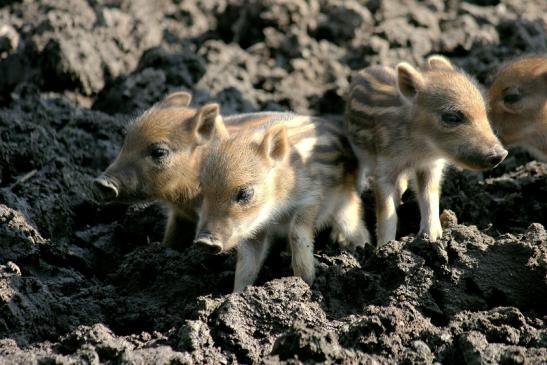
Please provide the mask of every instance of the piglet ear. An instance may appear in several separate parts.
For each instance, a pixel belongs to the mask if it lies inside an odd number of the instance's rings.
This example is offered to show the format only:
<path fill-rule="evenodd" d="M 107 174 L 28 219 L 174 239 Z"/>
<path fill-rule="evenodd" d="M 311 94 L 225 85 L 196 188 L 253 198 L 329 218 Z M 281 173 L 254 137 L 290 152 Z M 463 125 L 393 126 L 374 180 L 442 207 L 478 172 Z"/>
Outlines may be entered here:
<path fill-rule="evenodd" d="M 273 164 L 277 162 L 282 162 L 288 157 L 289 153 L 289 145 L 286 126 L 282 125 L 277 125 L 269 128 L 266 131 L 262 141 L 259 147 L 259 151 L 262 156 L 268 161 Z"/>
<path fill-rule="evenodd" d="M 411 65 L 405 62 L 403 62 L 398 64 L 396 68 L 397 74 L 397 85 L 400 92 L 404 97 L 411 99 L 422 89 L 424 85 L 424 81 L 421 73 L 417 70 Z"/>
<path fill-rule="evenodd" d="M 208 103 L 199 108 L 194 119 L 193 130 L 194 137 L 198 145 L 199 144 L 203 144 L 208 142 L 214 138 L 226 138 L 228 134 L 222 118 L 219 112 L 219 105 L 215 103 Z"/>
<path fill-rule="evenodd" d="M 427 64 L 430 70 L 447 71 L 453 71 L 454 67 L 448 58 L 438 55 L 432 55 L 434 56 L 430 56 L 427 60 Z"/>
<path fill-rule="evenodd" d="M 189 106 L 192 98 L 191 94 L 183 91 L 175 92 L 168 95 L 158 103 L 162 107 L 185 107 Z"/>

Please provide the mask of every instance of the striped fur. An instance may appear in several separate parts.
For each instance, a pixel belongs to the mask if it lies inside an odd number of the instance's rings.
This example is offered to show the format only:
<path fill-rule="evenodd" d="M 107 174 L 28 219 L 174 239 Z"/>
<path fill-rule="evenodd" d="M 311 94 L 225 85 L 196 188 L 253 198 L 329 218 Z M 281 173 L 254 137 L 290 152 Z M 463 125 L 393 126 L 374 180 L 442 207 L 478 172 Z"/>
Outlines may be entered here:
<path fill-rule="evenodd" d="M 407 108 L 402 97 L 399 93 L 396 86 L 396 76 L 394 70 L 386 67 L 374 66 L 360 72 L 351 83 L 346 110 L 346 118 L 345 122 L 347 133 L 353 145 L 371 154 L 375 154 L 379 151 L 383 151 L 398 140 L 403 139 L 409 134 L 409 124 L 401 123 L 401 119 L 408 113 Z"/>
<path fill-rule="evenodd" d="M 348 97 L 344 125 L 353 149 L 359 160 L 360 176 L 370 172 L 375 178 L 375 189 L 377 224 L 377 240 L 380 245 L 395 239 L 397 223 L 396 207 L 409 179 L 414 180 L 422 218 L 420 232 L 435 240 L 442 235 L 438 211 L 440 184 L 445 160 L 470 169 L 488 169 L 501 161 L 507 153 L 500 145 L 489 124 L 484 101 L 480 91 L 469 77 L 456 69 L 444 57 L 433 56 L 428 59 L 426 70 L 421 72 L 406 63 L 399 64 L 396 70 L 387 67 L 373 66 L 362 70 L 352 81 Z M 448 123 L 456 116 L 457 123 Z"/>
<path fill-rule="evenodd" d="M 197 221 L 197 211 L 201 198 L 198 182 L 198 171 L 201 154 L 210 139 L 247 129 L 258 129 L 278 123 L 301 121 L 309 121 L 308 117 L 299 117 L 291 113 L 265 112 L 234 115 L 223 118 L 218 112 L 218 107 L 214 104 L 207 104 L 199 108 L 189 107 L 191 95 L 179 92 L 171 94 L 148 110 L 128 125 L 126 138 L 118 156 L 99 178 L 116 187 L 118 191 L 117 199 L 130 203 L 145 201 L 160 201 L 169 209 L 169 216 L 163 241 L 166 246 L 177 245 L 185 221 Z M 160 163 L 156 163 L 150 156 L 151 148 L 156 145 L 163 145 L 170 150 L 169 156 Z M 212 131 L 210 136 L 204 137 L 197 134 L 197 123 L 204 120 L 209 120 Z M 211 118 L 203 115 L 206 109 L 213 113 Z"/>
<path fill-rule="evenodd" d="M 279 232 L 288 235 L 293 257 L 293 272 L 311 284 L 314 278 L 313 253 L 313 239 L 316 230 L 326 225 L 332 226 L 349 246 L 361 246 L 370 239 L 361 219 L 362 209 L 356 186 L 357 164 L 341 125 L 322 119 L 293 115 L 288 119 L 252 130 L 246 130 L 210 144 L 201 163 L 200 176 L 203 198 L 196 240 L 217 246 L 226 251 L 238 245 L 238 259 L 234 289 L 238 291 L 253 283 L 264 259 L 272 234 Z M 241 203 L 234 198 L 251 190 L 253 195 L 248 201 Z"/>

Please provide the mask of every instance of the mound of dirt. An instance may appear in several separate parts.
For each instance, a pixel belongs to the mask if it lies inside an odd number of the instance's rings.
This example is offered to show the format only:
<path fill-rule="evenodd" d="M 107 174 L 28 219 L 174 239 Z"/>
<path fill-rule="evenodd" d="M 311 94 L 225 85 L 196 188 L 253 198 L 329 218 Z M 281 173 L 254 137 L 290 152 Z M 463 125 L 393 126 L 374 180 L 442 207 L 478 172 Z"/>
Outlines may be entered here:
<path fill-rule="evenodd" d="M 0 358 L 2 363 L 334 363 L 545 363 L 547 354 L 547 166 L 516 149 L 500 167 L 482 174 L 451 169 L 446 174 L 442 199 L 444 238 L 434 244 L 415 237 L 420 219 L 415 198 L 407 193 L 400 209 L 400 239 L 377 250 L 341 251 L 320 236 L 316 252 L 317 280 L 310 289 L 300 278 L 290 277 L 290 257 L 282 245 L 270 255 L 255 286 L 231 295 L 235 263 L 234 253 L 211 257 L 190 245 L 194 227 L 187 225 L 188 245 L 177 251 L 160 246 L 165 217 L 160 206 L 99 205 L 92 197 L 89 182 L 111 162 L 122 143 L 125 123 L 171 90 L 191 90 L 196 104 L 211 100 L 220 102 L 224 113 L 290 109 L 297 112 L 340 117 L 351 72 L 371 64 L 395 65 L 400 59 L 420 64 L 428 54 L 443 53 L 485 84 L 500 64 L 519 54 L 547 51 L 546 8 L 542 0 L 524 2 L 509 0 L 447 2 L 437 1 L 272 0 L 128 1 L 33 1 L 4 1 L 0 7 L 0 147 Z M 368 228 L 374 224 L 372 196 L 364 193 Z"/>

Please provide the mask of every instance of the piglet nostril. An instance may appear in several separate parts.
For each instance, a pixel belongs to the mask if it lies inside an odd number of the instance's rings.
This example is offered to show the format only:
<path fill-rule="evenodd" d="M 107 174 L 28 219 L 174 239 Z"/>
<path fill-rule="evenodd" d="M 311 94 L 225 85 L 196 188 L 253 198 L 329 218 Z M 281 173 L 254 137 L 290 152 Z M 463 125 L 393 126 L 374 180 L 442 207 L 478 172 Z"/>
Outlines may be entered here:
<path fill-rule="evenodd" d="M 212 234 L 209 230 L 205 229 L 199 232 L 196 237 L 196 240 L 198 240 L 202 238 L 208 239 L 212 239 Z"/>
<path fill-rule="evenodd" d="M 112 180 L 104 176 L 101 176 L 93 180 L 93 188 L 95 193 L 98 198 L 104 201 L 109 201 L 113 200 L 117 198 L 119 194 L 118 188 Z"/>
<path fill-rule="evenodd" d="M 501 163 L 506 157 L 508 155 L 508 151 L 504 149 L 501 145 L 498 145 L 493 148 L 493 152 L 489 158 L 489 163 L 494 167 Z"/>
<path fill-rule="evenodd" d="M 219 254 L 222 250 L 222 245 L 216 240 L 215 240 L 210 232 L 205 230 L 199 232 L 194 241 L 194 245 L 195 244 L 199 246 L 206 251 L 212 254 Z"/>

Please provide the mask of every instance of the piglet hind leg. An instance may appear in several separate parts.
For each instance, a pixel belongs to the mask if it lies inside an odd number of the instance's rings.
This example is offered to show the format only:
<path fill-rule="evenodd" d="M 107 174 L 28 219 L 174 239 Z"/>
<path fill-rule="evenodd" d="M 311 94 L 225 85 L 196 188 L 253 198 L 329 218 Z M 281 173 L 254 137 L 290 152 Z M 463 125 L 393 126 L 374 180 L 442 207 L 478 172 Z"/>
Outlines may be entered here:
<path fill-rule="evenodd" d="M 367 242 L 370 243 L 370 235 L 363 222 L 362 215 L 362 201 L 357 191 L 352 190 L 345 193 L 339 203 L 338 208 L 334 213 L 334 231 L 339 232 L 339 237 L 343 237 L 343 240 L 339 238 L 339 244 L 350 249 L 354 249 L 358 247 L 364 247 Z"/>
<path fill-rule="evenodd" d="M 315 223 L 317 217 L 318 207 L 307 207 L 298 210 L 295 214 L 291 222 L 289 235 L 289 239 L 292 255 L 292 266 L 294 275 L 299 276 L 307 283 L 311 286 L 315 278 L 315 272 L 313 250 Z"/>
<path fill-rule="evenodd" d="M 270 247 L 271 241 L 270 237 L 267 235 L 260 235 L 262 236 L 239 243 L 237 250 L 237 259 L 234 284 L 234 292 L 241 292 L 248 286 L 252 285 L 255 281 L 258 275 Z"/>
<path fill-rule="evenodd" d="M 401 174 L 397 180 L 396 183 L 396 187 L 397 191 L 396 195 L 397 199 L 396 203 L 399 207 L 402 203 L 402 199 L 404 194 L 407 190 L 408 186 L 408 178 L 406 174 Z"/>
<path fill-rule="evenodd" d="M 428 168 L 420 169 L 416 170 L 416 193 L 418 200 L 420 210 L 421 218 L 419 235 L 428 237 L 432 242 L 442 237 L 442 228 L 439 213 L 439 202 L 442 176 L 444 163 L 439 161 Z"/>

